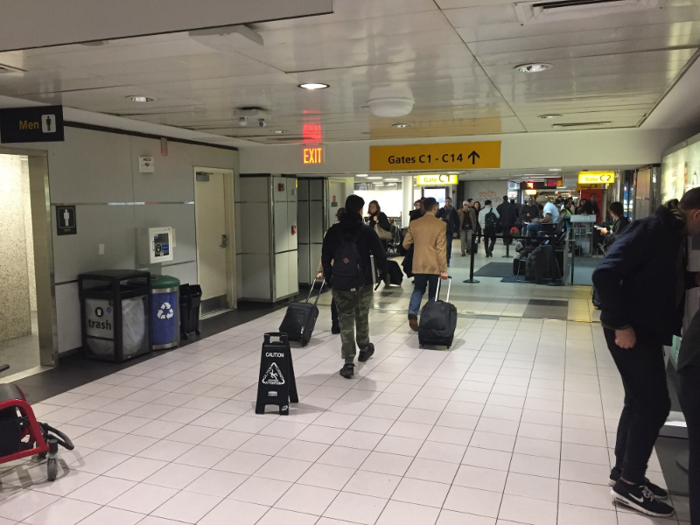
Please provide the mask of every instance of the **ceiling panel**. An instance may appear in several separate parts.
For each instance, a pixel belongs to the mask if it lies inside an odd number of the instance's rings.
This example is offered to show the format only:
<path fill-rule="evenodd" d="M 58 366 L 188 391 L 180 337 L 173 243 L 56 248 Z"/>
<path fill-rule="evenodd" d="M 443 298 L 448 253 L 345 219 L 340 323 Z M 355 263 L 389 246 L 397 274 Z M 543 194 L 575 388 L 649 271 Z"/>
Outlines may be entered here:
<path fill-rule="evenodd" d="M 520 25 L 512 1 L 496 0 L 335 0 L 335 14 L 252 25 L 264 37 L 264 47 L 222 35 L 226 48 L 215 49 L 189 37 L 187 32 L 105 42 L 98 46 L 74 45 L 0 53 L 0 63 L 27 70 L 25 74 L 0 74 L 0 94 L 39 102 L 54 103 L 156 123 L 245 138 L 262 143 L 280 143 L 301 138 L 304 124 L 320 123 L 326 141 L 433 137 L 547 131 L 555 123 L 611 121 L 607 127 L 636 127 L 679 76 L 700 47 L 700 0 L 669 0 L 665 9 L 545 23 Z M 410 88 L 416 103 L 412 114 L 391 119 L 374 118 L 366 104 L 373 87 L 391 85 Z M 268 127 L 239 127 L 236 107 L 259 106 L 267 111 Z M 537 75 L 520 74 L 513 69 L 517 64 L 544 60 L 555 67 Z M 309 93 L 296 87 L 303 82 L 328 82 L 330 89 Z M 125 98 L 138 93 L 158 99 L 150 104 L 137 104 Z M 562 113 L 563 118 L 554 123 L 537 118 L 544 113 Z M 397 121 L 413 125 L 408 130 L 391 127 Z M 288 131 L 287 135 L 273 135 L 274 128 Z"/>

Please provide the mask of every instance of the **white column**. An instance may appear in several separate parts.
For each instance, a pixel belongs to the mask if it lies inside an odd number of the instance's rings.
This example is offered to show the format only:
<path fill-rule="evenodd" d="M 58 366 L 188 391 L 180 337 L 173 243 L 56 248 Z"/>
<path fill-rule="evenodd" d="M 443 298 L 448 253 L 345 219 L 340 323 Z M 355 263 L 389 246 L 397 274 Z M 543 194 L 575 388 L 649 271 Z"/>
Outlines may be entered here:
<path fill-rule="evenodd" d="M 402 216 L 403 216 L 402 227 L 408 227 L 409 215 L 413 209 L 414 197 L 414 175 L 404 175 L 402 178 L 403 204 Z"/>

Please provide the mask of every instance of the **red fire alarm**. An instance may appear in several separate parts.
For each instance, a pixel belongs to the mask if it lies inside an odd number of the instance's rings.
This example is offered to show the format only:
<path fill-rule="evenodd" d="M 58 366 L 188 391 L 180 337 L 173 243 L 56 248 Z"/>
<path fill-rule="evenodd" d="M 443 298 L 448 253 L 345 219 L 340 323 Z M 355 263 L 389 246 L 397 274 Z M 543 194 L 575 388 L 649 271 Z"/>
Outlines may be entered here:
<path fill-rule="evenodd" d="M 284 183 L 279 183 L 278 186 L 278 191 L 282 192 L 285 191 Z"/>
<path fill-rule="evenodd" d="M 291 228 L 291 234 L 294 235 L 297 233 L 297 227 L 294 225 L 292 225 Z"/>

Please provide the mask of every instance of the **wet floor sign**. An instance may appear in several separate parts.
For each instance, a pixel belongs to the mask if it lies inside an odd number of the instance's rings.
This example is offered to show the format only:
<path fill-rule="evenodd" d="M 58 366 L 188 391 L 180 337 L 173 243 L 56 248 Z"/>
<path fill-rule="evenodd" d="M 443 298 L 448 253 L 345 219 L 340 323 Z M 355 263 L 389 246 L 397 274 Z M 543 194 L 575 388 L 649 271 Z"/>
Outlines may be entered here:
<path fill-rule="evenodd" d="M 256 414 L 264 414 L 266 405 L 277 405 L 280 415 L 289 415 L 289 403 L 298 403 L 298 396 L 291 355 L 287 334 L 283 333 L 267 333 L 264 337 L 264 342 L 262 348 L 261 362 L 256 407 Z"/>

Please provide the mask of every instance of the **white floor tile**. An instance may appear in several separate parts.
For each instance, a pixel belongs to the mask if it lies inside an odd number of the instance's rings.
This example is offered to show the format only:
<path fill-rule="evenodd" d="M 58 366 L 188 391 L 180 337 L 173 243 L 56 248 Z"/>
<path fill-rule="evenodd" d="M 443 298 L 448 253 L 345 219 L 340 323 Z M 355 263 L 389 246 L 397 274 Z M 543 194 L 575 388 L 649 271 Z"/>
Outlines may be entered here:
<path fill-rule="evenodd" d="M 256 525 L 277 525 L 281 524 L 290 525 L 312 525 L 317 524 L 318 516 L 309 514 L 305 514 L 293 511 L 275 508 L 271 508 L 265 515 Z"/>
<path fill-rule="evenodd" d="M 108 524 L 129 525 L 135 525 L 144 519 L 145 515 L 109 507 L 102 507 L 79 523 L 82 525 L 104 525 Z"/>
<path fill-rule="evenodd" d="M 100 476 L 68 494 L 68 498 L 101 505 L 105 505 L 136 485 L 136 482 L 119 479 L 104 476 Z"/>
<path fill-rule="evenodd" d="M 557 525 L 557 503 L 531 499 L 512 495 L 504 494 L 498 518 L 513 521 L 520 523 L 534 525 Z"/>
<path fill-rule="evenodd" d="M 502 497 L 501 493 L 487 491 L 453 485 L 450 490 L 444 505 L 444 509 L 465 513 L 494 518 L 498 517 L 499 509 Z"/>
<path fill-rule="evenodd" d="M 6 518 L 17 522 L 22 521 L 31 515 L 60 500 L 60 497 L 30 490 L 24 490 L 12 494 L 0 502 L 0 517 Z"/>
<path fill-rule="evenodd" d="M 282 481 L 295 482 L 311 467 L 312 463 L 293 459 L 278 457 L 272 458 L 254 473 L 257 477 L 268 478 Z"/>
<path fill-rule="evenodd" d="M 39 511 L 24 520 L 24 522 L 33 525 L 74 525 L 101 508 L 96 504 L 62 498 Z"/>
<path fill-rule="evenodd" d="M 401 477 L 388 474 L 364 471 L 357 471 L 348 482 L 344 486 L 343 490 L 347 492 L 386 499 L 390 498 L 401 481 Z"/>
<path fill-rule="evenodd" d="M 250 477 L 231 493 L 228 498 L 267 506 L 272 506 L 292 487 L 293 483 L 289 482 L 255 477 Z"/>
<path fill-rule="evenodd" d="M 222 498 L 189 492 L 181 491 L 151 513 L 155 516 L 167 519 L 175 520 L 193 524 L 198 522 L 223 500 Z"/>
<path fill-rule="evenodd" d="M 213 470 L 208 470 L 184 489 L 186 491 L 222 497 L 227 497 L 249 477 L 245 475 Z"/>
<path fill-rule="evenodd" d="M 337 490 L 341 490 L 355 473 L 355 469 L 351 468 L 318 463 L 311 466 L 297 482 L 301 484 L 324 488 L 328 488 Z"/>
<path fill-rule="evenodd" d="M 323 514 L 339 493 L 335 490 L 296 484 L 290 488 L 275 505 L 278 508 L 319 516 Z"/>
<path fill-rule="evenodd" d="M 440 511 L 438 508 L 424 506 L 405 502 L 395 501 L 390 501 L 382 513 L 381 517 L 376 521 L 377 525 L 391 525 L 399 523 L 403 525 L 435 525 Z"/>
<path fill-rule="evenodd" d="M 109 506 L 129 511 L 145 514 L 149 514 L 169 499 L 179 492 L 174 489 L 143 484 L 139 484 L 134 487 L 109 503 Z"/>
<path fill-rule="evenodd" d="M 236 525 L 255 525 L 269 509 L 269 507 L 234 500 L 226 499 L 213 508 L 205 517 L 200 520 L 198 525 L 225 525 L 231 523 L 234 516 Z"/>
<path fill-rule="evenodd" d="M 369 496 L 354 494 L 346 492 L 340 492 L 330 506 L 323 515 L 326 517 L 342 520 L 351 517 L 353 522 L 365 525 L 374 525 L 387 504 L 386 499 Z"/>
<path fill-rule="evenodd" d="M 392 496 L 392 500 L 402 501 L 419 505 L 441 508 L 444 502 L 450 488 L 449 484 L 427 481 L 405 477 L 401 482 Z"/>
<path fill-rule="evenodd" d="M 180 490 L 185 488 L 206 472 L 209 472 L 205 468 L 179 464 L 175 463 L 170 463 L 144 480 L 148 484 L 171 488 Z"/>

